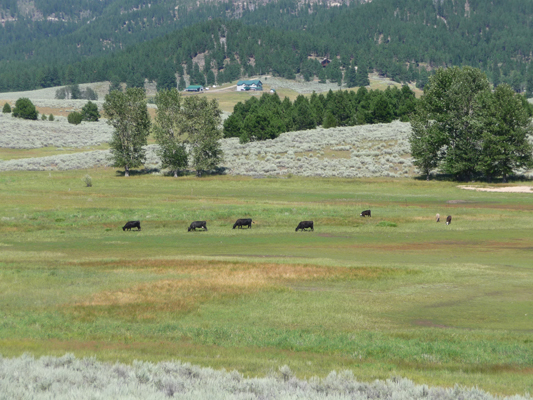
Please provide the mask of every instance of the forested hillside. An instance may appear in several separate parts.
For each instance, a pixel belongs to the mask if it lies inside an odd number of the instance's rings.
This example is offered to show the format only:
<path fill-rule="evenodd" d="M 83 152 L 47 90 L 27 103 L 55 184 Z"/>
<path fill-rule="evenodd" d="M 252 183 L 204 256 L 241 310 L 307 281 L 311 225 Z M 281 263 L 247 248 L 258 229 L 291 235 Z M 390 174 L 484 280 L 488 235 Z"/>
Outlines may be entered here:
<path fill-rule="evenodd" d="M 374 70 L 399 82 L 417 82 L 422 88 L 435 66 L 470 65 L 484 70 L 493 83 L 507 82 L 518 92 L 533 92 L 533 68 L 529 68 L 533 51 L 532 34 L 533 2 L 522 0 L 497 0 L 490 2 L 479 0 L 378 0 L 347 5 L 301 2 L 290 0 L 262 3 L 185 3 L 178 6 L 165 0 L 148 4 L 130 0 L 91 2 L 81 0 L 65 4 L 60 0 L 54 2 L 36 1 L 32 16 L 22 13 L 12 0 L 0 0 L 3 26 L 0 30 L 0 91 L 22 90 L 66 84 L 108 80 L 127 82 L 129 86 L 141 86 L 145 80 L 172 82 L 175 73 L 194 83 L 220 83 L 243 77 L 269 73 L 291 79 L 301 73 L 305 79 L 317 78 L 346 83 L 353 68 Z M 317 60 L 328 56 L 333 62 L 323 69 Z M 202 61 L 195 65 L 200 53 Z"/>

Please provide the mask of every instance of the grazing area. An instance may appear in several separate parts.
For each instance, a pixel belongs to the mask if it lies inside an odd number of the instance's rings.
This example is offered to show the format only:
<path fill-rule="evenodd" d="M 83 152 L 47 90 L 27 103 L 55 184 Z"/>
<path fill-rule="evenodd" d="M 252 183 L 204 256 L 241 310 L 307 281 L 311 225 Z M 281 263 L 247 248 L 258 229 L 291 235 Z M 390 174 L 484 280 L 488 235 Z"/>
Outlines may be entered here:
<path fill-rule="evenodd" d="M 453 388 L 455 384 L 500 395 L 533 393 L 533 304 L 531 252 L 533 248 L 533 203 L 530 193 L 464 191 L 451 182 L 377 178 L 356 179 L 291 177 L 286 179 L 221 176 L 173 178 L 140 173 L 125 179 L 113 170 L 104 168 L 85 171 L 29 171 L 3 172 L 0 178 L 0 350 L 3 358 L 0 365 L 30 364 L 29 359 L 6 360 L 28 352 L 36 357 L 72 354 L 79 358 L 94 356 L 99 361 L 131 363 L 135 360 L 150 362 L 178 360 L 216 369 L 237 370 L 245 377 L 268 376 L 286 364 L 296 378 L 325 377 L 332 371 L 349 370 L 360 383 L 404 377 L 418 384 Z M 197 235 L 187 232 L 192 221 L 206 221 L 210 229 Z M 253 229 L 231 229 L 238 218 L 253 218 Z M 293 231 L 300 221 L 314 221 L 314 230 L 303 233 Z M 121 368 L 125 377 L 144 369 L 137 363 Z M 122 231 L 125 221 L 139 221 L 143 230 Z M 453 224 L 435 223 L 435 214 L 453 215 Z M 93 185 L 87 188 L 82 179 L 88 171 Z M 360 218 L 361 210 L 372 210 L 372 218 Z M 51 358 L 42 365 L 69 364 Z M 97 362 L 85 360 L 89 372 Z"/>

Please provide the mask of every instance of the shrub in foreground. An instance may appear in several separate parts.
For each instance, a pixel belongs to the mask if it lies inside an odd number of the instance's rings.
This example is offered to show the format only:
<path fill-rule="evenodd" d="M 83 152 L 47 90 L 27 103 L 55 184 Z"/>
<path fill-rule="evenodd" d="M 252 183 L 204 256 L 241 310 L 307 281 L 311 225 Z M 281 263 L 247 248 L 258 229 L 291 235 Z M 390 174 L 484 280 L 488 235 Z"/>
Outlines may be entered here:
<path fill-rule="evenodd" d="M 416 384 L 407 379 L 395 378 L 367 383 L 357 381 L 351 371 L 332 372 L 324 379 L 314 377 L 307 380 L 297 379 L 288 366 L 283 366 L 266 378 L 245 378 L 237 371 L 228 372 L 199 367 L 177 361 L 156 363 L 134 361 L 132 365 L 101 363 L 92 358 L 78 359 L 70 354 L 60 357 L 43 357 L 37 360 L 26 354 L 20 357 L 11 359 L 0 357 L 0 393 L 7 399 L 79 399 L 165 399 L 169 398 L 195 400 L 280 399 L 333 400 L 402 399 L 416 400 L 421 399 L 446 400 L 495 400 L 499 398 L 476 388 L 467 389 L 456 386 L 452 388 L 430 387 Z M 513 400 L 525 399 L 530 397 L 512 396 Z"/>
<path fill-rule="evenodd" d="M 11 113 L 12 112 L 10 104 L 7 102 L 6 102 L 3 107 L 2 111 L 4 114 L 9 113 Z"/>

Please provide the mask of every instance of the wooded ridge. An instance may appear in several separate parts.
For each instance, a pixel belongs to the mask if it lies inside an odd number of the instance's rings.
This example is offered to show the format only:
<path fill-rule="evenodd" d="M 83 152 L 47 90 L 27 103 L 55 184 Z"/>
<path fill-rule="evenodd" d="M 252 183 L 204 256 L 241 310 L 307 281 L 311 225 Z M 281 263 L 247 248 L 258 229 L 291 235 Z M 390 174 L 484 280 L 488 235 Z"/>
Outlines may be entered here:
<path fill-rule="evenodd" d="M 531 23 L 533 3 L 521 0 L 484 2 L 480 0 L 445 0 L 436 3 L 431 0 L 377 0 L 363 4 L 303 3 L 291 0 L 263 3 L 202 3 L 197 6 L 186 2 L 176 6 L 165 0 L 148 4 L 108 0 L 96 3 L 80 0 L 67 4 L 60 0 L 53 2 L 35 1 L 34 13 L 40 13 L 41 19 L 34 19 L 23 13 L 12 0 L 0 0 L 0 14 L 3 25 L 0 29 L 0 91 L 27 90 L 42 87 L 116 79 L 138 87 L 146 79 L 153 81 L 161 80 L 162 71 L 194 78 L 195 82 L 214 78 L 219 83 L 244 77 L 269 73 L 291 79 L 298 73 L 309 79 L 320 74 L 321 68 L 317 68 L 316 59 L 328 58 L 339 63 L 338 67 L 344 74 L 352 68 L 364 67 L 400 82 L 417 82 L 422 88 L 432 70 L 439 66 L 470 65 L 483 70 L 495 84 L 507 82 L 518 92 L 533 90 L 533 70 L 529 67 L 533 53 Z M 199 54 L 204 54 L 208 62 L 194 71 L 193 59 Z"/>

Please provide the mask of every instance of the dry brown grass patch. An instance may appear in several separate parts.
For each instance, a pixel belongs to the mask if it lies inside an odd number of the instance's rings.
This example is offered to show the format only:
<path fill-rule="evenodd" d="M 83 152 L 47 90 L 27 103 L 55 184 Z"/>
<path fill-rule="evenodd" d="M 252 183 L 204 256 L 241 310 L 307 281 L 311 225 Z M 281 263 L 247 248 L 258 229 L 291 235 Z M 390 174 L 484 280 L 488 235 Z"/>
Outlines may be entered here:
<path fill-rule="evenodd" d="M 154 312 L 167 312 L 178 313 L 189 312 L 198 308 L 200 304 L 213 300 L 238 296 L 266 290 L 289 290 L 289 285 L 296 282 L 318 280 L 338 280 L 375 279 L 395 271 L 387 269 L 363 267 L 359 268 L 332 267 L 298 264 L 254 263 L 243 263 L 214 261 L 170 260 L 149 259 L 145 260 L 118 261 L 99 263 L 98 266 L 123 274 L 144 272 L 163 275 L 162 279 L 129 287 L 100 292 L 76 304 L 73 310 L 81 317 L 94 317 L 111 314 L 116 317 L 133 317 L 143 319 L 154 318 Z M 95 262 L 80 263 L 84 267 L 96 266 Z"/>

